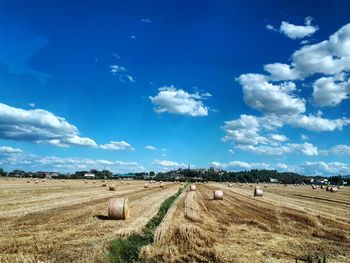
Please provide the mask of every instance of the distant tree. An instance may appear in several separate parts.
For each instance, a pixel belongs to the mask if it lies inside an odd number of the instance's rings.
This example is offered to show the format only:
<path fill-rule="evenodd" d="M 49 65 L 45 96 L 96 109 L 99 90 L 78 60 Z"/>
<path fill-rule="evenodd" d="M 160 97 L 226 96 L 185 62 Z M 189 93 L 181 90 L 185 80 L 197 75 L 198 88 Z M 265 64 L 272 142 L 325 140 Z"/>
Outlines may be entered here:
<path fill-rule="evenodd" d="M 150 171 L 149 174 L 151 176 L 155 176 L 155 172 L 154 171 Z"/>

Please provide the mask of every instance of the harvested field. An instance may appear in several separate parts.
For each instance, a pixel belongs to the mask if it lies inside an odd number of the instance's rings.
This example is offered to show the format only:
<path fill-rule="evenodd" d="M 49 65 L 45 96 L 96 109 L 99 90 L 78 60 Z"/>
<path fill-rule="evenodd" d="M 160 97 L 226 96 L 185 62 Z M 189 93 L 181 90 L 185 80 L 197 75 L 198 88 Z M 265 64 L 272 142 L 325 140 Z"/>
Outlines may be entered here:
<path fill-rule="evenodd" d="M 335 193 L 326 192 L 323 188 L 312 190 L 310 186 L 269 186 L 263 189 L 264 193 L 263 197 L 253 197 L 254 188 L 247 185 L 239 186 L 235 184 L 231 187 L 223 184 L 210 184 L 208 185 L 197 185 L 197 192 L 189 191 L 181 195 L 177 201 L 176 207 L 173 207 L 156 232 L 156 242 L 152 245 L 143 248 L 141 254 L 143 258 L 160 262 L 250 262 L 254 263 L 293 262 L 298 258 L 317 253 L 323 253 L 327 255 L 327 262 L 337 262 L 341 263 L 350 262 L 350 188 L 346 187 Z M 224 200 L 213 200 L 213 189 L 224 190 Z"/>
<path fill-rule="evenodd" d="M 114 181 L 117 186 L 116 191 L 108 191 L 108 182 L 106 187 L 102 187 L 103 182 L 97 180 L 95 184 L 91 181 L 86 183 L 82 180 L 48 180 L 35 184 L 33 180 L 28 184 L 26 179 L 8 180 L 0 179 L 0 262 L 103 262 L 108 242 L 118 237 L 127 235 L 136 231 L 140 231 L 143 227 L 158 211 L 159 207 L 163 200 L 176 192 L 180 186 L 165 182 L 163 189 L 156 185 L 149 185 L 149 189 L 144 189 L 144 181 L 132 181 L 128 184 Z M 124 221 L 107 220 L 108 210 L 108 200 L 112 197 L 125 197 L 129 198 L 130 217 Z"/>

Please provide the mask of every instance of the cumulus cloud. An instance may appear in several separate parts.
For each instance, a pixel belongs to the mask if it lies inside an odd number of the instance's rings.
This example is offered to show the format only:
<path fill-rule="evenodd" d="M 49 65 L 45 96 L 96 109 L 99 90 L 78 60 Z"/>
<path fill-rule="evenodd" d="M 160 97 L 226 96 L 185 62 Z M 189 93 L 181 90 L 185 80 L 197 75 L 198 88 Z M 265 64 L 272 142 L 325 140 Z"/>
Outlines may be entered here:
<path fill-rule="evenodd" d="M 286 21 L 282 21 L 280 26 L 278 30 L 272 25 L 270 24 L 266 25 L 266 29 L 284 34 L 286 36 L 291 39 L 299 39 L 311 36 L 312 35 L 319 29 L 317 25 L 312 25 L 312 20 L 314 19 L 310 17 L 306 17 L 305 20 L 304 25 L 295 25 Z"/>
<path fill-rule="evenodd" d="M 111 141 L 111 142 L 106 144 L 100 145 L 100 148 L 108 150 L 129 150 L 134 151 L 134 148 L 128 143 L 124 141 Z"/>
<path fill-rule="evenodd" d="M 282 142 L 288 141 L 288 139 L 285 135 L 279 134 L 272 134 L 271 133 L 270 138 L 275 141 Z"/>
<path fill-rule="evenodd" d="M 267 114 L 272 113 L 281 115 L 285 114 L 288 115 L 292 115 L 301 113 L 305 112 L 305 100 L 297 97 L 293 92 L 296 90 L 295 84 L 291 82 L 286 82 L 279 84 L 273 84 L 268 82 L 266 76 L 259 74 L 243 74 L 237 79 L 243 88 L 244 100 L 247 105 L 262 112 Z"/>
<path fill-rule="evenodd" d="M 305 17 L 305 25 L 295 25 L 285 21 L 282 22 L 280 26 L 280 32 L 292 39 L 299 39 L 313 35 L 318 29 L 318 26 L 314 25 L 311 25 L 312 18 L 311 17 L 307 17 L 306 19 Z"/>
<path fill-rule="evenodd" d="M 290 65 L 281 63 L 271 63 L 273 64 L 268 64 L 264 65 L 264 70 L 270 73 L 269 79 L 274 81 L 275 80 L 279 81 L 288 80 L 295 80 L 299 78 L 300 78 L 300 74 L 293 68 Z"/>
<path fill-rule="evenodd" d="M 260 126 L 257 117 L 243 114 L 240 118 L 236 120 L 226 121 L 223 128 L 226 134 L 227 135 L 221 139 L 225 142 L 231 141 L 238 145 L 256 145 L 262 143 L 266 143 L 267 139 L 259 134 Z"/>
<path fill-rule="evenodd" d="M 80 137 L 77 127 L 69 123 L 64 118 L 59 117 L 48 111 L 40 109 L 26 110 L 9 106 L 5 104 L 0 103 L 0 138 L 3 139 L 32 142 L 33 143 L 45 143 L 63 147 L 67 147 L 74 145 L 96 147 L 97 145 L 95 141 L 86 137 Z"/>
<path fill-rule="evenodd" d="M 200 94 L 197 92 L 192 94 L 185 91 L 181 89 L 177 89 L 173 86 L 167 86 L 165 87 L 159 88 L 159 93 L 153 97 L 149 97 L 151 101 L 155 106 L 154 110 L 158 113 L 162 113 L 167 112 L 173 114 L 177 114 L 191 116 L 208 116 L 208 108 L 203 104 L 203 100 L 211 94 Z"/>
<path fill-rule="evenodd" d="M 144 147 L 146 148 L 144 149 L 151 150 L 156 150 L 158 149 L 154 146 L 148 145 Z"/>
<path fill-rule="evenodd" d="M 339 75 L 330 77 L 323 77 L 316 80 L 313 85 L 313 93 L 312 95 L 314 104 L 321 107 L 329 106 L 333 107 L 338 105 L 344 100 L 349 98 L 350 90 L 350 77 L 346 81 L 343 74 Z"/>

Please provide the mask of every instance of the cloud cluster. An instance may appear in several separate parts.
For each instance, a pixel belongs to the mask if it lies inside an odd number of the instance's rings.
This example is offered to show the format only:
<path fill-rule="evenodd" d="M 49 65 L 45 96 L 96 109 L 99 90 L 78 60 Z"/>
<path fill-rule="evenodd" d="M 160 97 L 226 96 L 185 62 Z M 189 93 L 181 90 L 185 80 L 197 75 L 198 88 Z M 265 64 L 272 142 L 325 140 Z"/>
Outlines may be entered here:
<path fill-rule="evenodd" d="M 155 106 L 154 110 L 158 113 L 162 113 L 167 112 L 167 113 L 184 115 L 193 116 L 208 116 L 208 108 L 203 104 L 203 100 L 211 95 L 209 93 L 201 94 L 197 92 L 192 94 L 185 91 L 181 89 L 177 89 L 173 86 L 166 86 L 159 89 L 157 95 L 153 97 L 149 97 L 151 101 Z"/>
<path fill-rule="evenodd" d="M 227 121 L 223 127 L 225 134 L 222 141 L 231 141 L 236 148 L 260 154 L 279 155 L 286 153 L 297 153 L 310 156 L 319 154 L 318 148 L 310 143 L 297 143 L 287 142 L 284 137 L 268 135 L 272 133 L 278 134 L 277 130 L 287 125 L 292 127 L 315 132 L 321 132 L 339 130 L 350 124 L 350 119 L 343 117 L 332 119 L 325 118 L 320 110 L 315 114 L 307 114 L 307 101 L 311 101 L 315 107 L 336 107 L 343 101 L 349 98 L 350 90 L 350 81 L 349 77 L 350 65 L 350 23 L 340 29 L 326 40 L 316 44 L 304 46 L 293 53 L 291 64 L 275 63 L 264 65 L 264 70 L 269 74 L 254 74 L 250 73 L 241 75 L 236 79 L 242 87 L 244 102 L 250 107 L 262 113 L 263 116 L 241 115 L 239 119 Z M 312 83 L 313 91 L 311 99 L 301 97 L 295 81 L 304 82 L 310 77 L 316 75 Z"/>
<path fill-rule="evenodd" d="M 146 147 L 145 145 L 145 149 L 150 150 L 157 150 L 157 148 L 156 147 L 151 145 L 147 145 Z"/>
<path fill-rule="evenodd" d="M 0 154 L 13 154 L 22 153 L 22 150 L 21 149 L 5 146 L 0 146 Z"/>
<path fill-rule="evenodd" d="M 110 64 L 110 71 L 112 75 L 118 77 L 119 81 L 126 84 L 135 82 L 135 81 L 134 77 L 129 74 L 127 69 L 126 67 L 120 66 L 116 64 L 112 64 L 111 66 Z"/>
<path fill-rule="evenodd" d="M 0 138 L 5 139 L 30 142 L 35 143 L 46 143 L 63 147 L 68 147 L 72 145 L 95 147 L 97 146 L 96 142 L 92 139 L 85 137 L 81 137 L 77 128 L 73 125 L 69 123 L 63 118 L 59 117 L 48 111 L 39 109 L 26 110 L 9 106 L 0 102 Z"/>

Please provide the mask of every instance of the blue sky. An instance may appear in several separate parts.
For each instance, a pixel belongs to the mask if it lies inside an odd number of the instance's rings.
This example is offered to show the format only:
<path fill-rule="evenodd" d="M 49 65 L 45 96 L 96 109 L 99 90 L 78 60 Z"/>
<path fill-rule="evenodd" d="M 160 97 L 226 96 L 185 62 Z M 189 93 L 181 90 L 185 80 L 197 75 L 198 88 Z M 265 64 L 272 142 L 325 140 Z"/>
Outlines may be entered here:
<path fill-rule="evenodd" d="M 155 170 L 161 171 L 188 166 L 207 168 L 213 166 L 229 170 L 268 169 L 297 172 L 310 175 L 350 174 L 350 78 L 350 22 L 348 1 L 234 1 L 0 1 L 0 166 L 7 170 L 19 168 L 29 171 L 46 170 L 65 172 L 95 168 L 107 168 L 118 173 Z"/>

